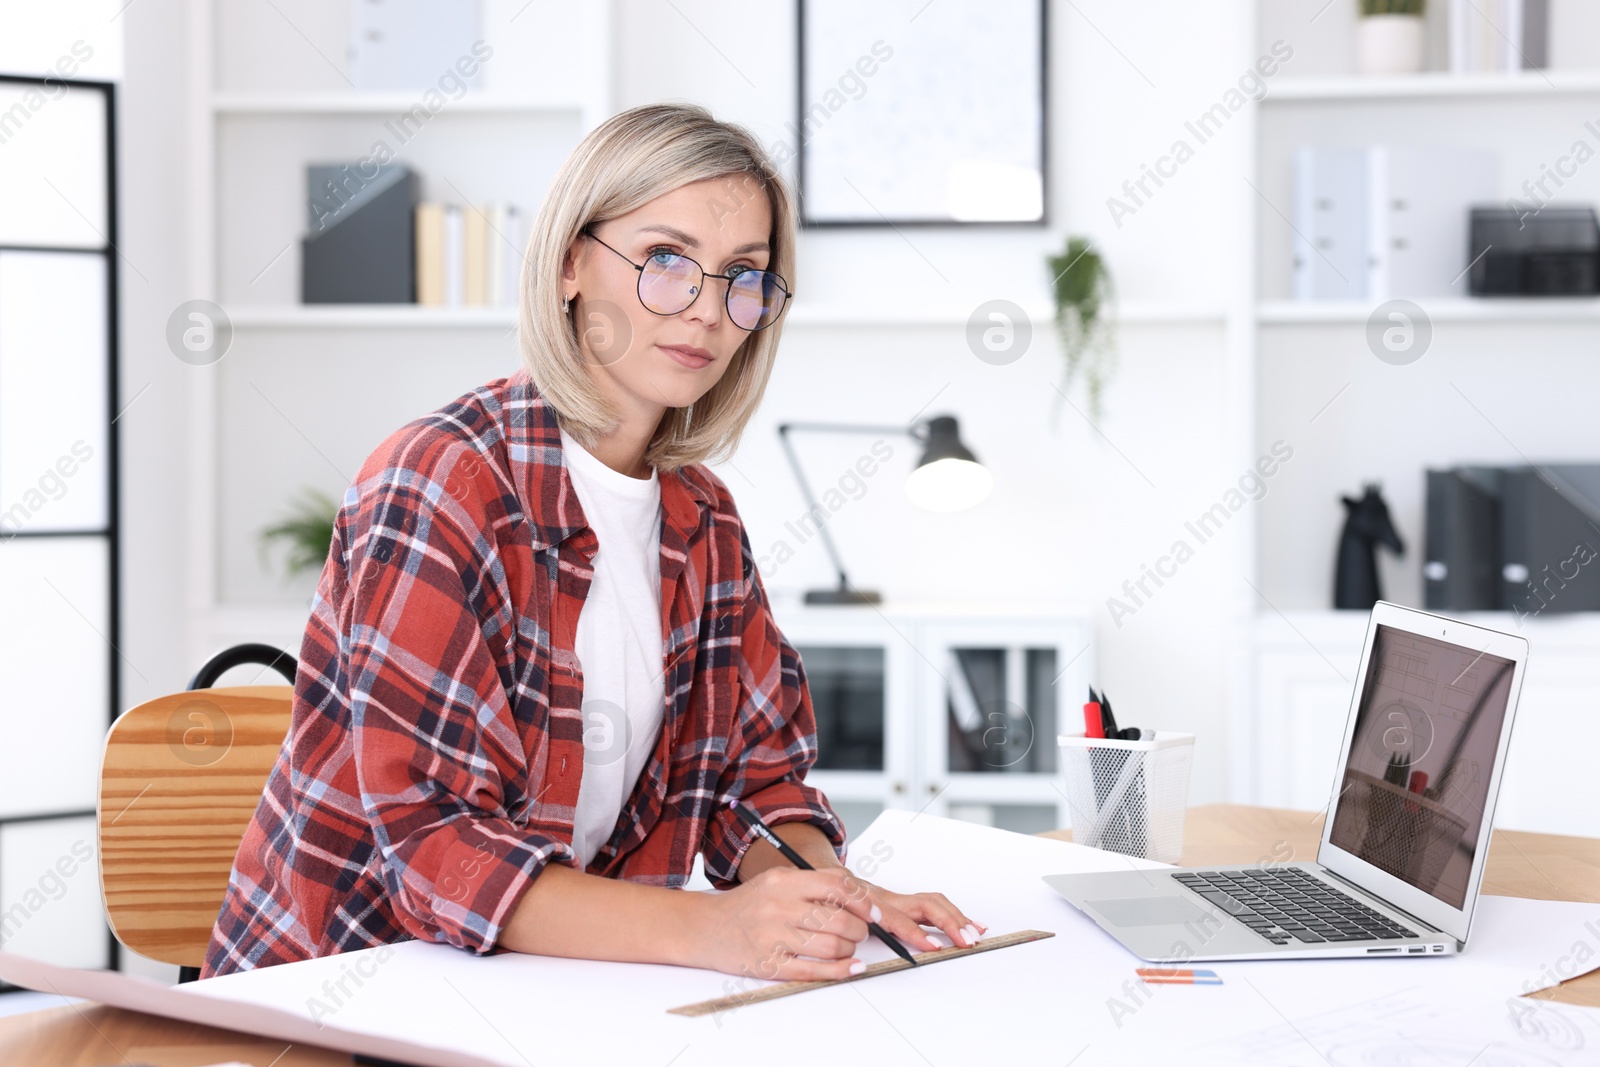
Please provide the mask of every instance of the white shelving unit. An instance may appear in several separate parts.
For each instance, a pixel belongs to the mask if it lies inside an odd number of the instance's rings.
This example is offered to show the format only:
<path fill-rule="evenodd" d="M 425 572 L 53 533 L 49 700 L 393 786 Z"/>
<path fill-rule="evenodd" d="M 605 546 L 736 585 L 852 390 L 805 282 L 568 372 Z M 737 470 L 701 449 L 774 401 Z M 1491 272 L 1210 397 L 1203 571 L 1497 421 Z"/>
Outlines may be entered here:
<path fill-rule="evenodd" d="M 1500 298 L 1427 300 L 1426 310 L 1432 322 L 1493 323 L 1587 322 L 1600 321 L 1600 298 L 1580 297 L 1540 299 Z M 1257 323 L 1264 326 L 1324 323 L 1365 323 L 1373 312 L 1373 304 L 1361 302 L 1329 301 L 1266 301 L 1257 306 Z"/>
<path fill-rule="evenodd" d="M 1490 96 L 1542 97 L 1600 92 L 1600 72 L 1559 70 L 1507 73 L 1455 74 L 1439 71 L 1407 75 L 1377 76 L 1287 77 L 1275 84 L 1261 103 L 1269 105 L 1307 101 L 1394 100 L 1429 98 L 1480 98 Z"/>
<path fill-rule="evenodd" d="M 494 52 L 482 65 L 484 85 L 431 110 L 423 101 L 425 89 L 361 91 L 350 87 L 343 67 L 351 5 L 288 0 L 263 10 L 195 0 L 187 5 L 190 67 L 186 166 L 197 223 L 189 250 L 189 291 L 224 307 L 234 331 L 232 347 L 220 362 L 190 374 L 188 441 L 191 492 L 185 524 L 190 540 L 188 661 L 197 664 L 221 647 L 247 640 L 268 640 L 296 653 L 308 612 L 303 577 L 293 591 L 274 587 L 268 578 L 242 588 L 228 575 L 260 568 L 229 566 L 241 553 L 252 553 L 259 530 L 286 511 L 298 486 L 311 484 L 337 494 L 380 437 L 445 398 L 514 368 L 516 311 L 513 307 L 307 306 L 298 303 L 298 243 L 304 229 L 304 165 L 366 158 L 381 139 L 421 175 L 426 200 L 515 202 L 531 219 L 547 181 L 579 138 L 611 113 L 611 4 L 525 10 L 525 5 L 483 0 L 482 35 Z M 402 396 L 378 411 L 347 396 L 363 380 L 381 375 L 438 382 L 418 389 L 428 403 Z M 391 123 L 422 103 L 429 117 L 410 139 L 398 138 Z M 236 439 L 241 422 L 260 430 L 259 447 L 241 447 Z M 319 406 L 319 391 L 342 391 L 333 413 Z M 460 370 L 441 362 L 440 353 L 464 354 Z M 320 376 L 319 389 L 304 389 L 305 375 Z M 269 67 L 254 62 L 262 53 L 275 56 Z"/>
<path fill-rule="evenodd" d="M 1600 338 L 1600 298 L 1472 298 L 1465 294 L 1417 298 L 1433 328 L 1432 347 L 1414 365 L 1390 366 L 1374 358 L 1364 332 L 1379 301 L 1305 302 L 1290 301 L 1292 152 L 1303 142 L 1355 148 L 1373 142 L 1455 145 L 1492 149 L 1501 156 L 1500 196 L 1518 196 L 1580 137 L 1595 141 L 1584 125 L 1600 101 L 1600 49 L 1590 59 L 1595 67 L 1497 74 L 1366 77 L 1328 71 L 1344 31 L 1328 21 L 1354 18 L 1354 4 L 1332 9 L 1294 45 L 1318 73 L 1297 77 L 1287 68 L 1248 110 L 1252 264 L 1242 316 L 1252 417 L 1242 435 L 1257 454 L 1281 437 L 1297 450 L 1256 508 L 1252 548 L 1242 565 L 1256 601 L 1235 673 L 1238 697 L 1231 731 L 1230 788 L 1234 800 L 1318 810 L 1327 804 L 1334 775 L 1333 758 L 1349 707 L 1367 614 L 1330 610 L 1335 544 L 1344 515 L 1335 498 L 1379 479 L 1408 549 L 1403 560 L 1379 557 L 1385 598 L 1421 606 L 1423 469 L 1463 462 L 1517 463 L 1550 458 L 1590 459 L 1600 450 L 1579 400 L 1600 387 L 1591 354 Z M 1600 618 L 1585 614 L 1519 620 L 1506 613 L 1482 613 L 1468 619 L 1528 636 L 1532 651 L 1499 817 L 1503 825 L 1554 832 L 1600 834 L 1594 813 L 1571 810 L 1568 789 L 1589 772 L 1579 763 L 1600 739 Z M 1600 202 L 1600 166 L 1565 178 L 1557 200 L 1582 203 Z M 1258 50 L 1297 21 L 1257 0 Z"/>
<path fill-rule="evenodd" d="M 509 307 L 427 307 L 412 305 L 321 305 L 315 306 L 273 307 L 268 306 L 235 308 L 230 311 L 230 319 L 235 327 L 246 328 L 312 330 L 368 329 L 373 327 L 451 329 L 510 329 L 516 325 L 516 309 Z"/>
<path fill-rule="evenodd" d="M 373 90 L 358 93 L 322 93 L 300 92 L 268 93 L 213 93 L 211 109 L 219 115 L 331 115 L 355 114 L 386 115 L 402 114 L 418 104 L 417 93 Z M 598 105 L 595 101 L 577 98 L 564 102 L 560 99 L 538 100 L 485 93 L 470 93 L 445 105 L 453 112 L 481 114 L 539 114 L 568 112 L 581 116 L 595 115 Z"/>

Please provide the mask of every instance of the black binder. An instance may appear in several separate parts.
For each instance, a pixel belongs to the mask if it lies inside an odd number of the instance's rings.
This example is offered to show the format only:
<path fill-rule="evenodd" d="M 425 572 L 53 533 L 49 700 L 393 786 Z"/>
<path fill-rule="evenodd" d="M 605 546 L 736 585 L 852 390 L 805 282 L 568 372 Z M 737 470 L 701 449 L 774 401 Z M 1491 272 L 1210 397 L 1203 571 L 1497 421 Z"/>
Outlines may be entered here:
<path fill-rule="evenodd" d="M 1502 607 L 1501 545 L 1503 472 L 1497 468 L 1476 466 L 1426 471 L 1426 556 L 1423 570 L 1425 607 L 1431 610 L 1465 611 L 1498 609 Z"/>
<path fill-rule="evenodd" d="M 1518 467 L 1505 470 L 1502 521 L 1502 591 L 1505 607 L 1521 615 L 1600 609 L 1600 464 L 1548 464 L 1537 467 Z"/>

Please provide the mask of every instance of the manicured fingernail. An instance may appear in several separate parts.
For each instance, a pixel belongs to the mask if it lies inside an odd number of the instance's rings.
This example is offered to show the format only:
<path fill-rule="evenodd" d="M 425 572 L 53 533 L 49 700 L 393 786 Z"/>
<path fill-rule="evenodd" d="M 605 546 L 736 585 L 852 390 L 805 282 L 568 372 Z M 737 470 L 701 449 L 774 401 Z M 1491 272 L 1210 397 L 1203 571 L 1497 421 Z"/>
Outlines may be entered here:
<path fill-rule="evenodd" d="M 967 935 L 969 943 L 976 943 L 980 938 L 979 932 L 974 926 L 969 924 L 964 931 Z"/>
<path fill-rule="evenodd" d="M 851 963 L 849 970 L 850 975 L 855 976 L 864 973 L 867 965 L 862 961 L 856 960 Z"/>
<path fill-rule="evenodd" d="M 870 914 L 870 918 L 871 922 L 876 923 L 880 922 L 882 918 L 881 908 L 874 904 L 871 909 Z"/>

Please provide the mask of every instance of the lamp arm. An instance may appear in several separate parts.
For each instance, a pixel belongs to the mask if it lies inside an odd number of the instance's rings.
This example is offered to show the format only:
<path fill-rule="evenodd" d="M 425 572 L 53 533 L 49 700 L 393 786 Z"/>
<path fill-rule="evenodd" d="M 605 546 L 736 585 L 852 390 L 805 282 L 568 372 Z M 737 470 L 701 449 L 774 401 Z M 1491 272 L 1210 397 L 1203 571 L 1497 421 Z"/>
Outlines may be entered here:
<path fill-rule="evenodd" d="M 810 486 L 790 437 L 790 431 L 797 430 L 836 433 L 868 433 L 877 435 L 890 434 L 896 435 L 913 434 L 911 428 L 904 426 L 882 426 L 828 423 L 781 423 L 777 428 L 780 439 L 801 490 L 808 512 L 816 522 L 824 546 L 839 577 L 840 590 L 850 587 L 840 555 L 828 529 L 828 522 L 818 514 L 821 509 Z"/>

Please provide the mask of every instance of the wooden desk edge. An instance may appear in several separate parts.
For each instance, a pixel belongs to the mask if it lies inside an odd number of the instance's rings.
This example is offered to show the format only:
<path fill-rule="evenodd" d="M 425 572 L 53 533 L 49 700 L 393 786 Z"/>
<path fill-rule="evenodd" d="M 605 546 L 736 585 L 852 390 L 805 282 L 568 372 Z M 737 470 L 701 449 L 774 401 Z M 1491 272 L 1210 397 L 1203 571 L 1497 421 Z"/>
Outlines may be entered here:
<path fill-rule="evenodd" d="M 1178 866 L 1192 866 L 1314 861 L 1321 838 L 1323 813 L 1219 803 L 1190 807 L 1186 817 L 1184 847 Z M 1535 899 L 1600 903 L 1600 839 L 1512 830 L 1494 830 L 1482 888 L 1482 893 Z M 1590 1007 L 1600 1007 L 1600 972 L 1593 972 L 1526 996 Z M 1071 842 L 1071 830 L 1055 830 L 1038 835 Z"/>
<path fill-rule="evenodd" d="M 0 1018 L 0 1062 L 89 1067 L 150 1053 L 184 1051 L 183 1062 L 239 1061 L 264 1067 L 349 1067 L 350 1056 L 324 1049 L 281 1046 L 263 1038 L 95 1004 L 75 1004 Z M 1241 863 L 1313 859 L 1320 836 L 1321 814 L 1229 804 L 1210 804 L 1189 808 L 1182 865 Z M 1600 840 L 1517 831 L 1495 831 L 1483 891 L 1532 898 L 1600 902 Z M 1600 971 L 1529 996 L 1571 1004 L 1600 1007 Z M 1039 836 L 1071 841 L 1070 830 L 1047 832 Z M 206 1058 L 197 1061 L 192 1054 L 202 1048 Z"/>

